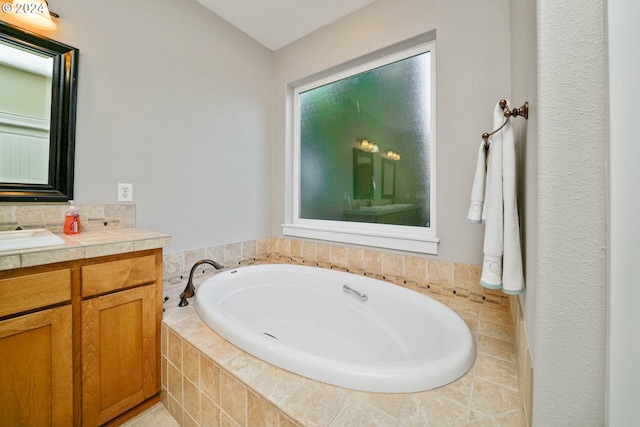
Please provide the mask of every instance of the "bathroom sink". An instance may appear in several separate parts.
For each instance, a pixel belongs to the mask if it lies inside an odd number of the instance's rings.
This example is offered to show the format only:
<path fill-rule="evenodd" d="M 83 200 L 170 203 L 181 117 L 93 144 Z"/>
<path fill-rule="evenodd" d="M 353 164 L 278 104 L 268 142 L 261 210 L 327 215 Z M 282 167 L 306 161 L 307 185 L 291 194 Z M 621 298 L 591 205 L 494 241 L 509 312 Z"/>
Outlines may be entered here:
<path fill-rule="evenodd" d="M 5 251 L 36 248 L 41 247 L 48 246 L 65 245 L 65 240 L 46 229 L 33 229 L 31 230 L 18 230 L 4 231 L 0 232 L 0 251 Z"/>

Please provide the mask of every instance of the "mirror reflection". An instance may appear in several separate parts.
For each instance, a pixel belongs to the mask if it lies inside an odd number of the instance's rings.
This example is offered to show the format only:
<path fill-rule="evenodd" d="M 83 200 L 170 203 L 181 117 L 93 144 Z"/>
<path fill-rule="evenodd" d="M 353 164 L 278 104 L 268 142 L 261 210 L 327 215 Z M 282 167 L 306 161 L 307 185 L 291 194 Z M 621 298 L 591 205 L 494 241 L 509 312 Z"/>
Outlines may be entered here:
<path fill-rule="evenodd" d="M 303 91 L 299 93 L 300 125 L 300 219 L 348 221 L 430 227 L 430 174 L 429 143 L 431 130 L 430 115 L 430 52 L 422 53 Z"/>
<path fill-rule="evenodd" d="M 373 153 L 364 152 L 354 148 L 353 151 L 353 199 L 373 199 L 374 195 L 374 158 Z"/>
<path fill-rule="evenodd" d="M 382 174 L 381 181 L 382 185 L 381 192 L 381 199 L 391 199 L 392 201 L 395 199 L 395 195 L 396 163 L 392 160 L 384 158 L 381 158 L 381 167 Z"/>
<path fill-rule="evenodd" d="M 0 21 L 0 201 L 18 202 L 22 201 L 53 202 L 67 201 L 73 197 L 76 95 L 78 50 L 74 48 Z"/>
<path fill-rule="evenodd" d="M 48 180 L 51 99 L 53 68 L 53 59 L 4 42 L 0 42 L 0 182 L 46 184 Z"/>

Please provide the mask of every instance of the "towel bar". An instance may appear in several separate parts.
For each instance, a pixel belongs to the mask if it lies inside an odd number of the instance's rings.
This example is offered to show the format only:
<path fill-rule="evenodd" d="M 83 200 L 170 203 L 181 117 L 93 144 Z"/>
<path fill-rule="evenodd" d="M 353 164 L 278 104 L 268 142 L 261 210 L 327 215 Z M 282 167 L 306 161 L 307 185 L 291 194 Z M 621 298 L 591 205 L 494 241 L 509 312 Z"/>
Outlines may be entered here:
<path fill-rule="evenodd" d="M 485 142 L 485 150 L 488 149 L 488 138 L 492 135 L 500 131 L 509 121 L 510 117 L 514 117 L 521 116 L 528 120 L 528 112 L 529 106 L 527 101 L 521 107 L 510 110 L 507 108 L 507 102 L 504 98 L 499 101 L 500 106 L 504 111 L 505 120 L 502 125 L 493 131 L 489 133 L 483 133 L 482 138 Z"/>

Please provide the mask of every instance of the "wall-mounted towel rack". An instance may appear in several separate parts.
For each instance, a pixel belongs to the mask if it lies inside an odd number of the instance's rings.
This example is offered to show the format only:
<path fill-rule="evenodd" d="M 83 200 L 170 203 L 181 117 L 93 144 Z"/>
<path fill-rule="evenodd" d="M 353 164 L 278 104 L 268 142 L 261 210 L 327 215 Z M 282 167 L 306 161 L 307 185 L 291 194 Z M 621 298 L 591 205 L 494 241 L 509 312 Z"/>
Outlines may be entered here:
<path fill-rule="evenodd" d="M 482 138 L 485 142 L 485 146 L 489 145 L 488 144 L 488 138 L 492 135 L 500 131 L 508 122 L 512 116 L 514 117 L 521 116 L 528 120 L 528 102 L 525 102 L 521 107 L 510 110 L 507 108 L 507 102 L 504 98 L 498 102 L 500 106 L 504 111 L 504 115 L 505 119 L 501 126 L 489 133 L 483 133 Z"/>

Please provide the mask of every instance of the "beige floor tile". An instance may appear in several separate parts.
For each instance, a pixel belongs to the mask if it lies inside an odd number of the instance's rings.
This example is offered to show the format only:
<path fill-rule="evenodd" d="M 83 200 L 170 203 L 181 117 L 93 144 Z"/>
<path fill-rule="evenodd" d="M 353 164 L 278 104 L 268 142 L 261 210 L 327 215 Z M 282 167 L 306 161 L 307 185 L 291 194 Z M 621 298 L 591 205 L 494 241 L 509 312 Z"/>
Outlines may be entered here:
<path fill-rule="evenodd" d="M 515 343 L 515 339 L 514 330 L 510 323 L 499 323 L 493 322 L 486 320 L 481 316 L 480 320 L 479 320 L 477 332 L 480 334 L 486 335 L 506 341 L 510 341 Z"/>
<path fill-rule="evenodd" d="M 496 424 L 500 427 L 526 427 L 526 423 L 524 415 L 521 411 L 516 411 L 511 413 L 497 416 L 496 415 L 495 420 Z"/>
<path fill-rule="evenodd" d="M 511 411 L 519 410 L 521 407 L 519 391 L 488 381 L 475 376 L 472 390 L 471 409 L 487 415 L 500 414 Z"/>
<path fill-rule="evenodd" d="M 514 343 L 489 336 L 478 334 L 476 338 L 477 348 L 477 353 L 489 355 L 500 359 L 515 362 L 516 360 L 516 348 Z"/>
<path fill-rule="evenodd" d="M 456 425 L 456 427 L 496 427 L 496 425 L 492 417 L 486 417 L 488 418 L 484 418 L 477 420 L 471 421 L 461 424 Z"/>
<path fill-rule="evenodd" d="M 149 426 L 160 427 L 178 427 L 179 423 L 174 419 L 162 403 L 158 403 L 149 409 L 121 425 L 124 427 L 145 427 Z"/>
<path fill-rule="evenodd" d="M 448 398 L 462 405 L 467 406 L 469 403 L 475 368 L 475 365 L 461 378 L 453 382 L 435 390 L 440 396 Z"/>
<path fill-rule="evenodd" d="M 511 312 L 506 308 L 500 307 L 491 307 L 487 305 L 483 305 L 481 313 L 481 319 L 496 323 L 500 323 L 506 325 L 512 325 Z"/>
<path fill-rule="evenodd" d="M 518 390 L 517 364 L 515 362 L 502 360 L 488 355 L 479 354 L 477 355 L 474 367 L 474 373 L 476 377 L 482 378 L 502 385 L 513 389 Z"/>

